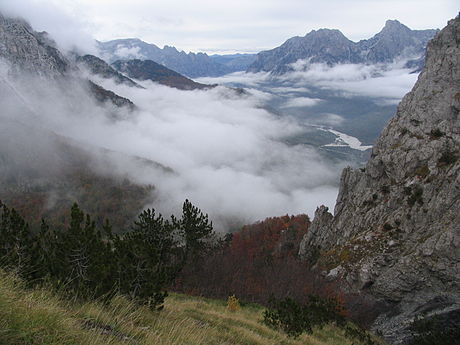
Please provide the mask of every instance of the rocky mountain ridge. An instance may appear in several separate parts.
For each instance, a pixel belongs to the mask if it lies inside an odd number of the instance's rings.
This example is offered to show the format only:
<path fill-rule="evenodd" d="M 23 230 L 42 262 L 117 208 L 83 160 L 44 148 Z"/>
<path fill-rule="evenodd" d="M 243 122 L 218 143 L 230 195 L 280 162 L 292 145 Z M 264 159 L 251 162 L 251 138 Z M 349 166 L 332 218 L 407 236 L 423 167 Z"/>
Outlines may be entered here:
<path fill-rule="evenodd" d="M 84 90 L 92 95 L 95 100 L 101 104 L 105 104 L 109 103 L 116 107 L 126 107 L 130 110 L 134 109 L 133 103 L 128 99 L 120 96 L 109 90 L 107 90 L 87 78 L 82 77 L 78 66 L 71 56 L 67 57 L 59 51 L 54 41 L 50 38 L 46 32 L 36 32 L 27 22 L 20 18 L 12 18 L 4 16 L 0 13 L 0 60 L 7 71 L 6 73 L 14 82 L 25 85 L 29 84 L 31 79 L 40 79 L 44 81 L 49 81 L 53 84 L 62 83 L 61 87 L 65 90 L 69 83 L 78 84 Z"/>
<path fill-rule="evenodd" d="M 274 74 L 282 74 L 293 70 L 292 64 L 300 60 L 307 60 L 311 63 L 324 63 L 330 65 L 341 63 L 363 63 L 367 64 L 374 63 L 390 63 L 403 58 L 409 59 L 408 64 L 416 71 L 422 68 L 424 52 L 427 42 L 436 34 L 437 30 L 412 30 L 396 20 L 388 20 L 382 30 L 370 39 L 354 42 L 345 37 L 339 30 L 324 29 L 314 30 L 302 37 L 294 37 L 289 39 L 281 46 L 258 54 L 255 62 L 248 67 L 247 72 L 270 72 Z"/>
<path fill-rule="evenodd" d="M 132 87 L 143 88 L 143 87 L 129 78 L 120 73 L 103 60 L 93 55 L 88 54 L 83 56 L 77 56 L 76 59 L 77 65 L 78 63 L 80 67 L 85 68 L 92 74 L 94 74 L 106 79 L 110 79 L 114 80 L 118 84 L 123 84 Z"/>
<path fill-rule="evenodd" d="M 48 36 L 46 32 L 35 32 L 27 22 L 19 18 L 13 18 L 5 17 L 0 12 L 0 57 L 10 63 L 12 67 L 11 73 L 17 74 L 21 74 L 25 72 L 33 73 L 41 76 L 54 77 L 62 76 L 69 72 L 71 68 L 69 60 L 61 54 L 53 42 Z"/>
<path fill-rule="evenodd" d="M 125 61 L 118 60 L 111 65 L 116 69 L 132 78 L 143 81 L 148 80 L 167 86 L 176 88 L 182 90 L 206 89 L 214 86 L 211 85 L 207 85 L 196 82 L 162 65 L 150 60 L 143 60 L 136 59 Z"/>
<path fill-rule="evenodd" d="M 460 319 L 460 114 L 460 17 L 456 17 L 428 44 L 425 67 L 412 91 L 405 96 L 399 105 L 396 115 L 388 124 L 377 141 L 367 165 L 361 169 L 346 168 L 342 174 L 339 193 L 333 216 L 324 205 L 318 208 L 308 234 L 303 238 L 299 254 L 322 270 L 331 278 L 341 276 L 349 283 L 350 289 L 370 294 L 391 307 L 375 321 L 373 327 L 392 344 L 405 344 L 410 337 L 409 326 L 416 317 L 429 317 L 437 314 L 446 319 Z"/>
<path fill-rule="evenodd" d="M 171 46 L 164 46 L 164 48 L 160 48 L 154 44 L 147 43 L 137 38 L 129 38 L 125 39 L 120 39 L 97 43 L 102 57 L 111 63 L 117 60 L 129 60 L 134 59 L 147 60 L 151 60 L 181 74 L 191 78 L 203 77 L 208 76 L 212 77 L 219 76 L 237 71 L 244 71 L 254 59 L 255 54 L 238 54 L 226 56 L 218 55 L 209 56 L 205 53 L 186 53 Z"/>

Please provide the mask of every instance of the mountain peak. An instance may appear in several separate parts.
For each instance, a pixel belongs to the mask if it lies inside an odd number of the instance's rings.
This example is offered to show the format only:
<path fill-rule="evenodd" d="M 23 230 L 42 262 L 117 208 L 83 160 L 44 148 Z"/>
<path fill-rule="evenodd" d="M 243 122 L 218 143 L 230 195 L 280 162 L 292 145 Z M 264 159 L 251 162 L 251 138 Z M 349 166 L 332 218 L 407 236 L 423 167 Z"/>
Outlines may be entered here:
<path fill-rule="evenodd" d="M 320 29 L 311 31 L 304 36 L 305 38 L 310 37 L 315 37 L 313 36 L 322 37 L 342 37 L 346 39 L 346 38 L 340 30 L 336 29 L 320 28 Z"/>
<path fill-rule="evenodd" d="M 323 28 L 311 31 L 302 37 L 297 36 L 289 39 L 282 45 L 274 49 L 261 52 L 257 55 L 256 60 L 248 67 L 247 72 L 258 72 L 263 71 L 275 74 L 282 74 L 292 71 L 292 63 L 301 60 L 308 60 L 312 63 L 325 63 L 329 65 L 344 63 L 364 63 L 368 64 L 379 63 L 390 63 L 398 59 L 409 58 L 413 61 L 413 69 L 418 70 L 423 65 L 425 48 L 427 43 L 435 34 L 436 30 L 412 30 L 397 20 L 387 20 L 382 30 L 371 38 L 356 43 L 348 39 L 340 30 Z"/>
<path fill-rule="evenodd" d="M 384 27 L 381 31 L 382 32 L 398 32 L 403 30 L 404 31 L 411 31 L 411 29 L 397 20 L 387 20 Z"/>

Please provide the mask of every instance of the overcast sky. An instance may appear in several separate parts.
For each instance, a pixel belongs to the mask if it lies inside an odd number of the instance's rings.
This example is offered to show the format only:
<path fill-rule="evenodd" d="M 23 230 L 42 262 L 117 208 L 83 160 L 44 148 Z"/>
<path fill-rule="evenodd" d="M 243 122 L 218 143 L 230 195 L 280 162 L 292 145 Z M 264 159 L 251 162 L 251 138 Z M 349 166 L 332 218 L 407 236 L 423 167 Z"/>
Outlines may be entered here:
<path fill-rule="evenodd" d="M 459 10 L 458 0 L 259 0 L 70 0 L 0 0 L 0 9 L 12 8 L 30 20 L 37 29 L 47 31 L 52 34 L 72 39 L 78 44 L 83 44 L 90 36 L 102 41 L 118 38 L 136 37 L 159 46 L 172 45 L 185 51 L 224 52 L 255 52 L 276 47 L 292 36 L 302 36 L 313 29 L 326 28 L 340 29 L 348 38 L 355 41 L 367 38 L 380 31 L 387 19 L 396 19 L 413 29 L 443 28 L 448 20 L 456 16 Z M 87 36 L 81 34 L 83 30 Z"/>

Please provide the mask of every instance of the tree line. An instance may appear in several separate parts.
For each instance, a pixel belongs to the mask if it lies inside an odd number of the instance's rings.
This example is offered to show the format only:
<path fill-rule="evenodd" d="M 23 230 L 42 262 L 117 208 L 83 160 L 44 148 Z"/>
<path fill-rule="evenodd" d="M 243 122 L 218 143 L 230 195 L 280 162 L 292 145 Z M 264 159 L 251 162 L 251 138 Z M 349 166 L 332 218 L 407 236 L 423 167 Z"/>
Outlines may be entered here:
<path fill-rule="evenodd" d="M 15 272 L 31 286 L 47 283 L 74 297 L 86 299 L 106 297 L 119 293 L 155 308 L 161 308 L 167 293 L 167 288 L 188 262 L 195 262 L 217 243 L 212 240 L 215 235 L 212 225 L 206 214 L 186 200 L 183 205 L 181 218 L 172 217 L 167 219 L 153 209 L 147 209 L 140 214 L 130 230 L 124 234 L 114 234 L 109 221 L 98 227 L 89 214 L 85 214 L 76 203 L 71 207 L 69 224 L 62 229 L 51 228 L 43 219 L 39 230 L 32 231 L 26 221 L 14 210 L 0 202 L 0 267 L 6 270 Z"/>

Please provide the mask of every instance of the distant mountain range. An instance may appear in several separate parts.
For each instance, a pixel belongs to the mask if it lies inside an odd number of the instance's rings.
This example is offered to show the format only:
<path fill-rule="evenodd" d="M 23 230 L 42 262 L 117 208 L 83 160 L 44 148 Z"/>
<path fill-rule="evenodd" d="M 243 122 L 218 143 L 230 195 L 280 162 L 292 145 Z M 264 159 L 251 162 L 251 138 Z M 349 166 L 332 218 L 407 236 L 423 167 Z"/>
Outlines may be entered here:
<path fill-rule="evenodd" d="M 314 30 L 303 37 L 292 37 L 279 47 L 258 53 L 255 61 L 248 67 L 247 72 L 270 72 L 274 74 L 281 74 L 294 70 L 292 64 L 300 60 L 305 60 L 311 63 L 324 63 L 331 65 L 342 63 L 362 63 L 369 64 L 394 62 L 400 59 L 408 59 L 407 66 L 415 71 L 420 71 L 423 66 L 425 49 L 428 42 L 439 30 L 412 30 L 396 20 L 388 20 L 382 30 L 370 39 L 353 42 L 346 37 L 338 30 L 324 29 Z"/>
<path fill-rule="evenodd" d="M 219 76 L 237 71 L 244 71 L 255 60 L 255 54 L 214 55 L 210 56 L 204 53 L 187 53 L 178 50 L 174 47 L 166 46 L 162 49 L 154 44 L 147 43 L 137 38 L 130 38 L 126 39 L 120 39 L 104 42 L 98 42 L 98 47 L 102 58 L 110 63 L 119 60 L 130 60 L 134 59 L 147 60 L 151 60 L 188 77 L 193 78 L 208 76 L 214 77 Z"/>

